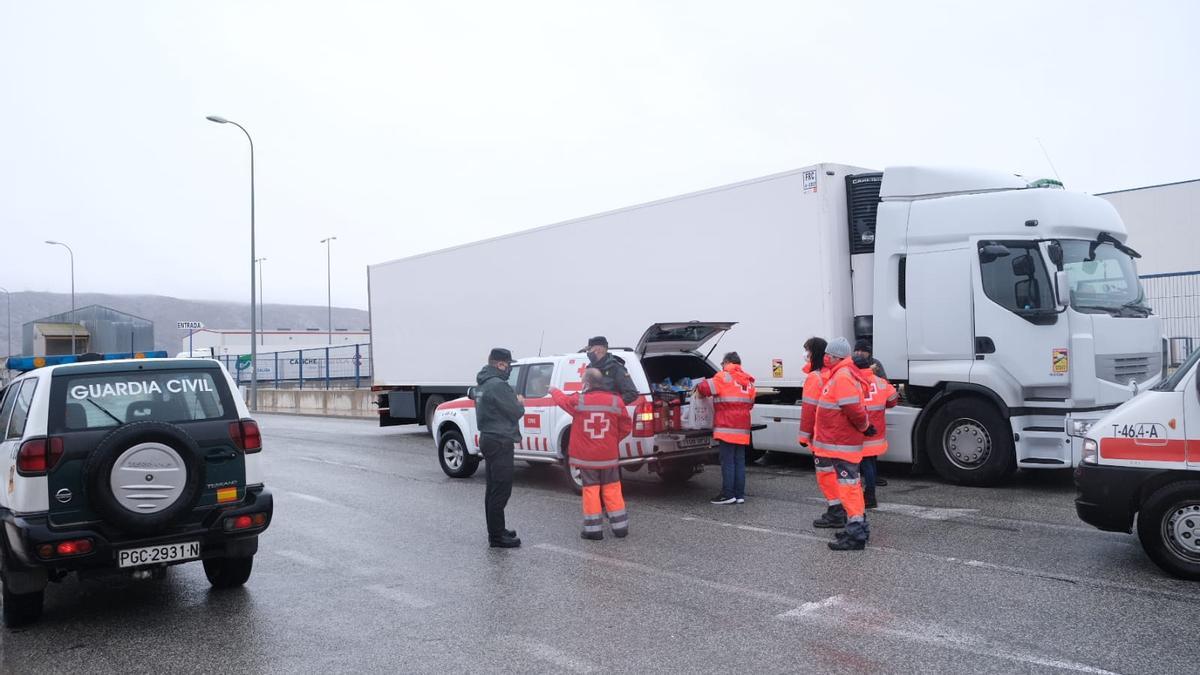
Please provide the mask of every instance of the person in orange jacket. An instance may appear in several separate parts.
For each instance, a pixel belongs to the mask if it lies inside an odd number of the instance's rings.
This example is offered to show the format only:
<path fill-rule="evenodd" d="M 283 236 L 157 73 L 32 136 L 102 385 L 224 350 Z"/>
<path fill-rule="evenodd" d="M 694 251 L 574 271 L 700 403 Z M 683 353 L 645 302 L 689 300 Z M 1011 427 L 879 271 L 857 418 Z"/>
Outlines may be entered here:
<path fill-rule="evenodd" d="M 811 449 L 812 438 L 815 427 L 817 403 L 831 373 L 832 360 L 826 353 L 827 343 L 825 339 L 818 337 L 812 337 L 803 344 L 809 358 L 803 370 L 807 375 L 803 389 L 800 428 L 797 440 L 801 446 Z M 813 523 L 817 527 L 845 527 L 845 512 L 838 493 L 836 477 L 831 466 L 823 466 L 817 463 L 815 474 L 818 486 L 827 502 L 827 513 Z M 817 453 L 813 451 L 815 460 Z"/>
<path fill-rule="evenodd" d="M 619 442 L 633 430 L 632 419 L 621 397 L 605 388 L 605 376 L 598 368 L 588 368 L 583 375 L 584 390 L 571 397 L 554 387 L 549 392 L 555 403 L 572 417 L 571 433 L 569 441 L 569 464 L 580 471 L 583 483 L 582 494 L 583 523 L 581 535 L 582 539 L 603 540 L 603 514 L 607 512 L 609 523 L 615 537 L 622 538 L 628 535 L 628 518 L 620 481 L 619 456 Z"/>
<path fill-rule="evenodd" d="M 863 447 L 863 458 L 860 464 L 865 506 L 868 510 L 876 507 L 877 458 L 886 453 L 888 446 L 886 438 L 886 409 L 898 405 L 899 397 L 895 387 L 882 376 L 870 357 L 856 351 L 853 360 L 856 367 L 860 369 L 862 376 L 870 382 L 866 404 L 870 424 L 877 431 L 876 435 L 864 440 Z"/>
<path fill-rule="evenodd" d="M 697 397 L 713 397 L 714 417 L 713 436 L 719 443 L 722 472 L 722 492 L 709 501 L 713 504 L 743 504 L 745 500 L 745 479 L 746 449 L 751 443 L 751 413 L 756 395 L 755 379 L 742 369 L 740 356 L 735 352 L 728 352 L 722 360 L 722 371 L 698 384 L 696 390 Z"/>
<path fill-rule="evenodd" d="M 865 518 L 865 505 L 859 474 L 859 464 L 862 457 L 864 439 L 875 436 L 876 430 L 871 426 L 865 403 L 870 384 L 850 358 L 850 344 L 843 336 L 829 342 L 825 352 L 831 357 L 841 359 L 832 367 L 832 372 L 818 400 L 815 427 L 811 444 L 818 468 L 831 467 L 836 475 L 839 499 L 845 512 L 845 531 L 837 536 L 837 540 L 828 544 L 831 550 L 862 550 L 869 539 L 869 531 Z M 819 520 L 813 523 L 820 528 L 830 526 Z"/>

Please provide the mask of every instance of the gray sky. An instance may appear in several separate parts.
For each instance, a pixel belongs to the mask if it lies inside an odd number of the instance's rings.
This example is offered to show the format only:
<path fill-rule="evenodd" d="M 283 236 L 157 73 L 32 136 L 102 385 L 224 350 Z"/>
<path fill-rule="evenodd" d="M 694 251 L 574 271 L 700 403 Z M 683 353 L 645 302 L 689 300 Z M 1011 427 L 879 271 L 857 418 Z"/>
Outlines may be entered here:
<path fill-rule="evenodd" d="M 333 234 L 333 303 L 366 308 L 365 265 L 826 160 L 876 167 L 918 163 L 980 166 L 1037 175 L 1052 174 L 1036 139 L 1040 137 L 1068 188 L 1095 192 L 1199 177 L 1199 2 L 605 2 L 161 2 L 3 2 L 0 7 L 0 216 L 3 231 L 0 285 L 13 290 L 68 291 L 67 252 L 42 240 L 64 240 L 75 248 L 77 290 L 249 301 L 247 143 L 237 128 L 204 121 L 212 113 L 242 122 L 257 141 L 258 254 L 265 257 L 267 302 L 325 303 L 324 237 Z"/>

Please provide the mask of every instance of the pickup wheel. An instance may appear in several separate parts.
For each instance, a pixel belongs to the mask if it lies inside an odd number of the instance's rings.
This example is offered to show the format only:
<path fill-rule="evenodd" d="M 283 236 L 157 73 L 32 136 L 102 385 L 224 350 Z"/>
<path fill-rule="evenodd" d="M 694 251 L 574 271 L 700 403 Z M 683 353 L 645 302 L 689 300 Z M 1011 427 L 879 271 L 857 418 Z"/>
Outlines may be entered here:
<path fill-rule="evenodd" d="M 424 409 L 424 419 L 426 427 L 432 432 L 433 428 L 433 418 L 437 408 L 439 406 L 446 402 L 445 397 L 435 395 L 428 398 Z"/>
<path fill-rule="evenodd" d="M 659 468 L 658 475 L 663 482 L 674 485 L 680 485 L 690 480 L 697 472 L 695 469 L 696 460 L 688 459 L 663 462 Z"/>
<path fill-rule="evenodd" d="M 760 459 L 766 455 L 766 451 L 756 449 L 751 446 L 748 446 L 745 451 L 745 461 L 748 466 L 756 463 Z"/>
<path fill-rule="evenodd" d="M 925 433 L 925 451 L 930 462 L 941 477 L 953 483 L 970 486 L 989 486 L 999 484 L 1016 470 L 1014 446 L 1010 426 L 994 406 L 978 398 L 962 398 L 949 401 L 934 412 Z"/>
<path fill-rule="evenodd" d="M 18 594 L 10 592 L 9 587 L 5 583 L 2 594 L 2 615 L 4 627 L 15 628 L 27 625 L 39 619 L 42 613 L 44 597 L 44 591 L 40 590 L 35 592 Z"/>
<path fill-rule="evenodd" d="M 203 560 L 203 566 L 206 576 L 213 588 L 218 589 L 225 589 L 238 587 L 244 585 L 248 580 L 251 574 L 253 565 L 253 555 L 249 556 L 225 558 L 215 558 Z"/>
<path fill-rule="evenodd" d="M 480 459 L 469 454 L 463 436 L 457 431 L 447 431 L 442 434 L 438 446 L 438 457 L 440 466 L 446 475 L 453 478 L 468 478 L 476 472 Z"/>
<path fill-rule="evenodd" d="M 1138 535 L 1146 553 L 1160 568 L 1177 577 L 1192 580 L 1200 580 L 1200 481 L 1177 481 L 1158 489 L 1147 498 L 1140 510 L 1137 521 Z"/>

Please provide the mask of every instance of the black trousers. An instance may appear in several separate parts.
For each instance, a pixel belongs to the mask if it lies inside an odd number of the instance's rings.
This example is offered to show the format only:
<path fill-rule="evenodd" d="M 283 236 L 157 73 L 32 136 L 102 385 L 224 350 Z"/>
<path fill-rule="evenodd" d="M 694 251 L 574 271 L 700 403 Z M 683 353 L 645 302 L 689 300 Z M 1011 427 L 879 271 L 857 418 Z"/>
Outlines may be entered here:
<path fill-rule="evenodd" d="M 480 436 L 480 448 L 485 460 L 486 485 L 485 500 L 485 513 L 489 538 L 498 538 L 505 534 L 506 527 L 504 510 L 511 496 L 514 470 L 514 444 L 512 440 L 486 434 Z"/>

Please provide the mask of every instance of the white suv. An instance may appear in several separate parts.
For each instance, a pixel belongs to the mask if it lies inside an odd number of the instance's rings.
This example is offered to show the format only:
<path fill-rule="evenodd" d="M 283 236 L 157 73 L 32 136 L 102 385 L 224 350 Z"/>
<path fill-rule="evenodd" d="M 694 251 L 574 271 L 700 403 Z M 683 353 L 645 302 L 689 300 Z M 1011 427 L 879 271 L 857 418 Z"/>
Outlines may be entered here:
<path fill-rule="evenodd" d="M 8 627 L 28 623 L 40 617 L 45 585 L 73 573 L 124 572 L 140 578 L 161 575 L 168 566 L 201 559 L 210 584 L 218 588 L 239 586 L 249 579 L 259 536 L 271 522 L 273 502 L 260 474 L 261 435 L 230 376 L 219 363 L 206 359 L 133 359 L 107 361 L 99 360 L 39 368 L 19 376 L 4 388 L 0 405 L 0 470 L 7 484 L 0 492 L 0 579 L 3 583 L 3 620 Z"/>

